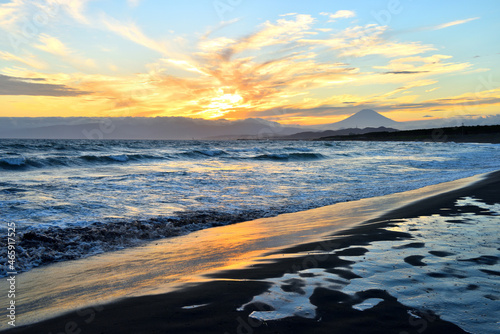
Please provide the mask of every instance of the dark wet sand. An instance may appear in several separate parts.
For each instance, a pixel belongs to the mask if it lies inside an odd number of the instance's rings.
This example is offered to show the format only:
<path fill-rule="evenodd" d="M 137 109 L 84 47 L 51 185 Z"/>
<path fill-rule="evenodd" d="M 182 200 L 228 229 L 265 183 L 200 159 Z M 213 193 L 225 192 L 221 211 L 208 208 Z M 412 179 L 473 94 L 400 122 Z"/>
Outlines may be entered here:
<path fill-rule="evenodd" d="M 429 311 L 418 312 L 401 304 L 383 288 L 358 292 L 354 296 L 320 287 L 315 290 L 309 301 L 317 307 L 315 318 L 290 317 L 286 319 L 262 322 L 248 316 L 251 312 L 267 310 L 269 306 L 261 304 L 250 304 L 241 311 L 236 311 L 239 307 L 251 301 L 254 296 L 264 293 L 272 284 L 253 280 L 277 277 L 309 268 L 322 268 L 345 279 L 351 279 L 359 277 L 347 267 L 353 263 L 338 256 L 362 256 L 367 250 L 364 246 L 376 241 L 409 240 L 405 247 L 419 248 L 423 246 L 411 241 L 412 236 L 407 232 L 389 231 L 384 228 L 402 219 L 437 214 L 456 218 L 465 212 L 479 212 L 477 207 L 455 206 L 456 200 L 465 196 L 478 198 L 488 204 L 500 203 L 500 171 L 490 174 L 486 179 L 469 186 L 413 203 L 383 215 L 379 218 L 361 224 L 354 228 L 339 232 L 324 241 L 297 245 L 273 254 L 274 261 L 260 263 L 250 268 L 220 272 L 210 275 L 211 281 L 188 285 L 184 289 L 164 294 L 123 299 L 103 306 L 84 309 L 38 323 L 5 331 L 6 333 L 149 333 L 367 333 L 465 333 L 458 326 L 440 319 Z M 379 298 L 384 300 L 372 308 L 362 311 L 351 307 L 369 298 Z M 422 257 L 405 257 L 404 262 L 417 266 L 423 265 Z M 300 282 L 290 282 L 283 290 L 300 292 Z M 486 263 L 496 260 L 490 257 L 469 259 L 471 263 Z M 429 250 L 441 258 L 450 254 L 437 250 Z M 314 256 L 318 251 L 332 251 L 329 255 Z M 499 276 L 498 272 L 485 269 L 493 277 Z"/>

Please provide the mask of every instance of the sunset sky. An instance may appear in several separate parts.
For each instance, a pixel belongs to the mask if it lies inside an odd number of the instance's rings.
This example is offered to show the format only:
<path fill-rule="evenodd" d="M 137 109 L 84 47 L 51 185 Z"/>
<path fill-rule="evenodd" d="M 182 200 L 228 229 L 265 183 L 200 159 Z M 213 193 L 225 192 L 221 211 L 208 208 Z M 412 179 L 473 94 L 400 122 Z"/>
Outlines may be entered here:
<path fill-rule="evenodd" d="M 397 121 L 455 117 L 473 117 L 500 114 L 500 1 L 429 1 L 425 0 L 337 1 L 201 0 L 195 1 L 113 0 L 15 0 L 0 2 L 0 117 L 92 116 L 113 117 L 136 116 L 179 116 L 210 119 L 237 119 L 257 117 L 289 124 L 311 125 L 335 122 L 362 109 L 371 108 Z"/>

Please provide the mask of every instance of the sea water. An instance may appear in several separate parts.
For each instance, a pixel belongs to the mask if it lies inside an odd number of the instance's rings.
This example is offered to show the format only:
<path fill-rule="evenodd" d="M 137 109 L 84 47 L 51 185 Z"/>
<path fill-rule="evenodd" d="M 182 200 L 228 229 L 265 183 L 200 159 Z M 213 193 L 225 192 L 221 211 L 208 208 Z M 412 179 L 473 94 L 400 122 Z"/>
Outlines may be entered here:
<path fill-rule="evenodd" d="M 15 222 L 18 242 L 16 265 L 19 273 L 41 264 L 78 258 L 141 244 L 146 241 L 188 233 L 195 230 L 354 200 L 404 191 L 500 169 L 500 146 L 493 144 L 414 142 L 232 141 L 144 141 L 122 140 L 0 140 L 0 229 L 6 232 L 8 223 Z M 5 246 L 0 256 L 6 259 Z"/>

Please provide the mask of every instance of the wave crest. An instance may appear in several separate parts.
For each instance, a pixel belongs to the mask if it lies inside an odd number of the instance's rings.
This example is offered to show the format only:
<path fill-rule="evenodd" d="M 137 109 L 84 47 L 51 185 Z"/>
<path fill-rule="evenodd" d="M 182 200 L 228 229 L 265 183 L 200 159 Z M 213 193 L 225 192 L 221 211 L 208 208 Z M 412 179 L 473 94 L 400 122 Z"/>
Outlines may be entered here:
<path fill-rule="evenodd" d="M 4 157 L 0 158 L 0 166 L 9 169 L 14 169 L 25 166 L 27 161 L 25 157 L 22 155 L 14 154 Z"/>
<path fill-rule="evenodd" d="M 319 160 L 325 158 L 323 154 L 317 153 L 282 153 L 280 154 L 266 154 L 260 155 L 253 157 L 253 159 L 260 160 L 283 161 L 300 161 L 315 160 Z"/>

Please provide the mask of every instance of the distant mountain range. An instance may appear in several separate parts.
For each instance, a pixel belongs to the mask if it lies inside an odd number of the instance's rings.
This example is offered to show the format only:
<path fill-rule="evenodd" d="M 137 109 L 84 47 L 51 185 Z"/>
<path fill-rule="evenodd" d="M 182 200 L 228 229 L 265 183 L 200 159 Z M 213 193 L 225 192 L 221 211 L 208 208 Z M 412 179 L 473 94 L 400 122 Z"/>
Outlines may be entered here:
<path fill-rule="evenodd" d="M 392 132 L 405 129 L 419 129 L 434 128 L 446 126 L 475 125 L 483 125 L 500 124 L 500 115 L 494 115 L 482 117 L 476 119 L 466 118 L 462 119 L 458 118 L 438 119 L 408 122 L 396 122 L 370 109 L 364 109 L 341 121 L 334 123 L 315 126 L 286 126 L 279 123 L 257 118 L 252 118 L 232 121 L 226 120 L 214 120 L 196 119 L 184 117 L 156 117 L 152 118 L 142 117 L 95 118 L 89 117 L 51 117 L 47 118 L 9 117 L 0 118 L 0 138 L 61 139 L 156 139 L 160 140 L 199 139 L 223 140 L 246 139 L 274 139 L 311 140 L 323 137 L 347 135 L 352 134 L 363 134 L 371 132 Z"/>
<path fill-rule="evenodd" d="M 301 127 L 287 127 L 278 123 L 256 118 L 233 121 L 223 120 L 210 120 L 175 117 L 136 118 L 128 117 L 126 118 L 41 118 L 37 119 L 0 118 L 0 138 L 56 139 L 135 139 L 142 140 L 146 139 L 163 140 L 216 139 L 233 139 L 241 137 L 248 137 L 264 139 L 288 135 L 303 131 Z"/>

